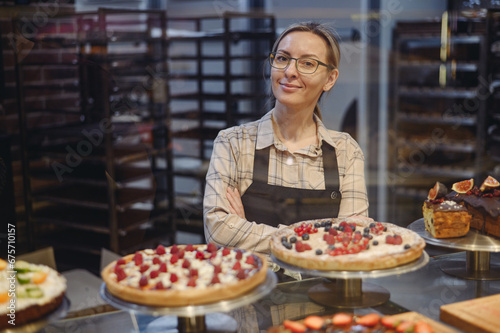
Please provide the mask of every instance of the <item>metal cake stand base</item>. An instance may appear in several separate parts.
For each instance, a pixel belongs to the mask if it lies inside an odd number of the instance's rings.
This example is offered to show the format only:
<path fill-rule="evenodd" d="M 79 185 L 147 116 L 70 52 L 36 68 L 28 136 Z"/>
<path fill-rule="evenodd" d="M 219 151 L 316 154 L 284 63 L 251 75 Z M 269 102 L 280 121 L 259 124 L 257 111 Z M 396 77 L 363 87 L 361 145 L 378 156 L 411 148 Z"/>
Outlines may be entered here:
<path fill-rule="evenodd" d="M 388 290 L 380 286 L 362 281 L 361 279 L 350 279 L 346 280 L 340 279 L 334 280 L 325 280 L 323 283 L 316 285 L 309 289 L 308 296 L 314 301 L 319 304 L 331 307 L 344 308 L 360 308 L 371 307 L 383 304 L 389 300 L 390 294 Z"/>
<path fill-rule="evenodd" d="M 181 333 L 179 332 L 194 333 L 202 332 L 211 333 L 236 333 L 238 328 L 236 320 L 228 315 L 220 313 L 213 313 L 202 316 L 190 317 L 181 317 L 169 316 L 161 317 L 151 322 L 146 329 L 146 333 Z"/>
<path fill-rule="evenodd" d="M 380 305 L 388 301 L 390 297 L 389 291 L 383 287 L 362 281 L 363 278 L 375 278 L 402 274 L 417 270 L 425 266 L 429 261 L 429 257 L 424 250 L 422 255 L 416 260 L 407 264 L 387 269 L 367 271 L 324 271 L 307 269 L 291 265 L 282 261 L 271 255 L 272 260 L 278 265 L 284 268 L 304 274 L 326 278 L 323 282 L 310 288 L 307 295 L 314 301 L 322 305 L 339 308 L 365 308 Z"/>
<path fill-rule="evenodd" d="M 435 239 L 430 233 L 425 230 L 425 220 L 422 218 L 415 221 L 407 227 L 415 232 L 425 239 L 426 243 L 446 248 L 466 251 L 466 257 L 465 266 L 463 261 L 450 261 L 442 263 L 440 268 L 444 272 L 450 275 L 461 278 L 475 280 L 500 280 L 500 266 L 490 264 L 490 252 L 500 252 L 500 239 L 486 235 L 481 234 L 479 231 L 472 229 L 463 237 Z"/>

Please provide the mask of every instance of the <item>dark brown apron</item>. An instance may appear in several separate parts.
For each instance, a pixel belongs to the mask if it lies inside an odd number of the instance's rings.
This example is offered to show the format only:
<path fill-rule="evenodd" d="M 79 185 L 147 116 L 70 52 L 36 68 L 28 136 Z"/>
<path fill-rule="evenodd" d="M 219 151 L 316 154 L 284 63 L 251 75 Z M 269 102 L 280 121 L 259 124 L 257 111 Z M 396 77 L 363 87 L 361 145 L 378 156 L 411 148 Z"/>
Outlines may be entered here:
<path fill-rule="evenodd" d="M 302 189 L 280 186 L 268 185 L 268 176 L 270 147 L 256 151 L 254 159 L 253 182 L 241 198 L 247 220 L 265 224 L 276 227 L 280 224 L 287 225 L 297 222 L 311 219 L 330 218 L 338 217 L 341 198 L 341 194 L 339 190 L 339 173 L 335 148 L 324 142 L 322 146 L 325 183 L 325 190 Z"/>

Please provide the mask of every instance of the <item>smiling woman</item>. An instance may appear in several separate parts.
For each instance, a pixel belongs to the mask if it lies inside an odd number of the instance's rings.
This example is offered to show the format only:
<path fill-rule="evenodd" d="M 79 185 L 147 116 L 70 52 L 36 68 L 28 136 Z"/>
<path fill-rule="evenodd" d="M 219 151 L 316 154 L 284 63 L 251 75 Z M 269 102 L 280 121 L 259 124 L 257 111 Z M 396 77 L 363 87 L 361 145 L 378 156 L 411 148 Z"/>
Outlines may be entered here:
<path fill-rule="evenodd" d="M 338 66 L 340 55 L 339 45 L 332 30 L 323 24 L 308 22 L 293 25 L 284 30 L 275 43 L 268 58 L 271 69 L 270 81 L 274 100 L 274 108 L 257 121 L 222 130 L 215 140 L 213 152 L 206 180 L 204 203 L 205 236 L 207 241 L 226 246 L 232 246 L 269 254 L 269 242 L 272 234 L 279 229 L 296 222 L 311 219 L 368 215 L 368 204 L 364 174 L 364 156 L 359 146 L 349 134 L 327 129 L 322 121 L 318 103 L 323 93 L 330 91 L 335 84 L 339 75 Z"/>

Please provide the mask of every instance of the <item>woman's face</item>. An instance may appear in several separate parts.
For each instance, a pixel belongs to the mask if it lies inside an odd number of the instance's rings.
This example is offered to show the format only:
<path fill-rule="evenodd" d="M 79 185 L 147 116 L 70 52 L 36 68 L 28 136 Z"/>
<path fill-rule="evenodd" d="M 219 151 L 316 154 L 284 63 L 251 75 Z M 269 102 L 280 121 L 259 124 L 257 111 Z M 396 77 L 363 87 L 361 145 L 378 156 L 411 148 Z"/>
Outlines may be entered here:
<path fill-rule="evenodd" d="M 322 92 L 330 90 L 333 86 L 338 76 L 338 69 L 330 71 L 324 66 L 320 65 L 314 74 L 303 74 L 297 71 L 295 60 L 291 59 L 289 66 L 285 69 L 281 69 L 271 68 L 271 74 L 272 90 L 276 100 L 276 108 L 283 106 L 300 110 L 314 108 Z M 288 34 L 281 40 L 276 51 L 294 58 L 312 58 L 328 64 L 327 57 L 327 43 L 319 36 L 310 32 L 295 31 Z"/>

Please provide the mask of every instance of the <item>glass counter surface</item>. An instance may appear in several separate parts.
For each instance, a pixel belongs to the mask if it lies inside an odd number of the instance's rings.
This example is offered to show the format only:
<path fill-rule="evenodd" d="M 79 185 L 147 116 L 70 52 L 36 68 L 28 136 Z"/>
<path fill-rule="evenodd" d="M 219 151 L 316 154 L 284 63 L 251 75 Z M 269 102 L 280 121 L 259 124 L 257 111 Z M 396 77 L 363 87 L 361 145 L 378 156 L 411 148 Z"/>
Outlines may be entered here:
<path fill-rule="evenodd" d="M 278 325 L 285 319 L 299 319 L 311 314 L 327 315 L 342 311 L 360 314 L 375 312 L 386 315 L 397 314 L 413 310 L 439 322 L 440 309 L 442 305 L 500 293 L 500 280 L 475 280 L 459 278 L 445 273 L 441 268 L 441 263 L 454 261 L 459 265 L 466 262 L 466 253 L 462 252 L 433 254 L 426 249 L 430 256 L 429 263 L 418 270 L 398 275 L 362 279 L 365 282 L 379 286 L 388 290 L 390 294 L 389 300 L 381 305 L 365 308 L 355 308 L 351 309 L 330 307 L 315 303 L 308 296 L 308 290 L 326 280 L 321 277 L 305 277 L 300 281 L 292 279 L 278 271 L 278 282 L 275 288 L 268 294 L 256 302 L 221 314 L 233 318 L 237 326 L 236 332 L 265 332 L 269 327 Z M 107 312 L 61 320 L 51 324 L 39 333 L 79 332 L 106 333 L 118 333 L 138 332 L 142 333 L 159 332 L 153 328 L 154 324 L 158 317 L 120 310 L 108 309 Z M 500 253 L 491 253 L 491 264 L 500 264 Z M 177 332 L 177 330 L 163 330 L 162 332 Z M 171 320 L 178 319 L 172 316 Z"/>

